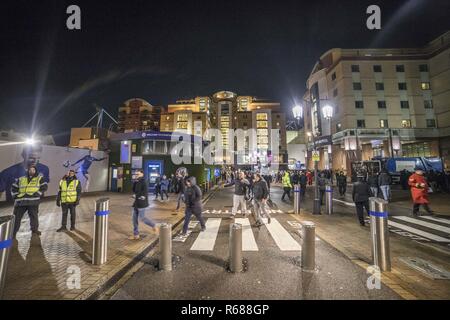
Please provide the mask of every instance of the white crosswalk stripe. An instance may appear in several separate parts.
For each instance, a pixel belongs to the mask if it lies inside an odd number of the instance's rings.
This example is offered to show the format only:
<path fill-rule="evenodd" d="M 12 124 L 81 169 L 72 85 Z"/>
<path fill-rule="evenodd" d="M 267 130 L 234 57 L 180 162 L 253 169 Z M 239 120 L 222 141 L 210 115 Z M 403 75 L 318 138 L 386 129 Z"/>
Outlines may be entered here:
<path fill-rule="evenodd" d="M 415 234 L 434 241 L 439 242 L 446 243 L 450 243 L 450 239 L 445 238 L 428 232 L 399 223 L 391 220 L 389 220 L 388 223 L 389 226 Z"/>
<path fill-rule="evenodd" d="M 217 237 L 220 225 L 222 218 L 211 218 L 206 221 L 206 231 L 200 232 L 197 238 L 193 244 L 190 250 L 195 251 L 212 251 L 214 247 Z"/>
<path fill-rule="evenodd" d="M 278 221 L 278 220 L 272 217 L 270 225 L 267 223 L 267 218 L 262 218 L 263 222 L 264 222 L 266 227 L 279 248 L 283 251 L 297 251 L 301 250 L 301 246 L 299 244 L 290 234 Z"/>
<path fill-rule="evenodd" d="M 421 216 L 421 218 L 433 221 L 439 222 L 445 224 L 450 225 L 450 219 L 446 219 L 433 217 L 429 216 Z"/>
<path fill-rule="evenodd" d="M 236 218 L 234 222 L 242 225 L 242 250 L 245 251 L 258 251 L 258 247 L 252 231 L 251 225 L 249 219 L 245 218 Z"/>
<path fill-rule="evenodd" d="M 450 229 L 449 227 L 445 227 L 440 225 L 428 222 L 422 220 L 409 217 L 405 216 L 393 216 L 391 217 L 397 220 L 400 220 L 425 227 L 431 229 L 443 232 L 449 234 L 450 234 Z"/>

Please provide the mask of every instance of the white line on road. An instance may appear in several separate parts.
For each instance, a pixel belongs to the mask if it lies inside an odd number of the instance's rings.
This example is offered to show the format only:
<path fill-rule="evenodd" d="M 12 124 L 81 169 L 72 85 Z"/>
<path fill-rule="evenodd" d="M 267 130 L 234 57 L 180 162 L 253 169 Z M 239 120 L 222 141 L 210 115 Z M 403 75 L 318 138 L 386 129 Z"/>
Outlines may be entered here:
<path fill-rule="evenodd" d="M 282 251 L 300 251 L 301 247 L 290 234 L 275 218 L 272 218 L 270 224 L 267 223 L 267 218 L 262 218 L 263 222 L 264 222 L 266 227 L 274 240 L 278 246 Z"/>
<path fill-rule="evenodd" d="M 242 250 L 245 251 L 258 251 L 258 247 L 255 239 L 253 234 L 250 222 L 248 218 L 235 218 L 235 223 L 241 224 L 242 226 Z"/>
<path fill-rule="evenodd" d="M 201 232 L 193 244 L 190 250 L 197 251 L 212 251 L 214 247 L 218 233 L 220 225 L 222 218 L 209 218 L 206 223 L 206 231 Z"/>
<path fill-rule="evenodd" d="M 450 228 L 439 225 L 432 223 L 431 223 L 417 219 L 405 216 L 392 216 L 392 218 L 409 222 L 414 224 L 423 226 L 427 228 L 432 229 L 443 232 L 449 234 L 450 234 Z"/>
<path fill-rule="evenodd" d="M 422 216 L 419 218 L 423 218 L 425 219 L 434 221 L 450 225 L 450 221 L 449 219 L 445 219 L 439 218 L 428 216 Z"/>
<path fill-rule="evenodd" d="M 410 232 L 411 233 L 439 242 L 450 243 L 450 239 L 447 239 L 421 230 L 404 225 L 390 220 L 388 222 L 389 226 Z"/>

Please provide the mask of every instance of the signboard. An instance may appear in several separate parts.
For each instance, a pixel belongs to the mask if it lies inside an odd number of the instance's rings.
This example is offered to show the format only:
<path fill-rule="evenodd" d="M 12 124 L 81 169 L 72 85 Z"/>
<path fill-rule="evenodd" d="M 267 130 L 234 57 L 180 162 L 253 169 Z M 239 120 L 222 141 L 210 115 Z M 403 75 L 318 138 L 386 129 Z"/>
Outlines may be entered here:
<path fill-rule="evenodd" d="M 121 141 L 120 158 L 120 163 L 123 164 L 127 164 L 131 163 L 131 145 L 130 141 Z"/>
<path fill-rule="evenodd" d="M 403 170 L 409 171 L 410 172 L 414 172 L 414 170 L 416 166 L 416 161 L 409 161 L 397 160 L 395 161 L 396 167 L 396 171 L 399 172 Z"/>
<path fill-rule="evenodd" d="M 132 169 L 142 169 L 143 167 L 143 157 L 141 156 L 132 156 L 132 160 L 131 165 L 132 165 Z"/>
<path fill-rule="evenodd" d="M 314 161 L 318 161 L 316 162 L 320 161 L 320 155 L 319 151 L 312 151 L 312 160 Z"/>
<path fill-rule="evenodd" d="M 328 136 L 321 136 L 314 139 L 314 143 L 316 147 L 319 147 L 327 145 L 331 145 L 332 143 L 332 136 L 330 135 L 326 135 Z"/>

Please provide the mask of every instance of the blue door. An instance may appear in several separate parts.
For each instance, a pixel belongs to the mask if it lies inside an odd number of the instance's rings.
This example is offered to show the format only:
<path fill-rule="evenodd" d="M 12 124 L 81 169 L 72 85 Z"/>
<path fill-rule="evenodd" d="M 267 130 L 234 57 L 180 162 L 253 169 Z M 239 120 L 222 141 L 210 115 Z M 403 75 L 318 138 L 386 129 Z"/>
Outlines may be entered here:
<path fill-rule="evenodd" d="M 163 173 L 163 161 L 161 160 L 147 160 L 145 163 L 145 176 L 149 184 L 149 192 L 154 192 L 155 190 L 155 185 L 156 179 L 161 177 Z"/>

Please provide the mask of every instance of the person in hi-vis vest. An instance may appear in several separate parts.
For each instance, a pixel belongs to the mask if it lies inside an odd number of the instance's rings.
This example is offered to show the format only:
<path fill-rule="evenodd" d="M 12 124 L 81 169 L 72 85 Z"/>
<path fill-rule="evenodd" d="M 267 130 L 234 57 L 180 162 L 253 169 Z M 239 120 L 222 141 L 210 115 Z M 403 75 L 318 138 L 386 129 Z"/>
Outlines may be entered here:
<path fill-rule="evenodd" d="M 41 235 L 39 230 L 38 211 L 41 198 L 43 194 L 48 188 L 47 182 L 45 182 L 42 176 L 37 171 L 36 166 L 32 165 L 28 168 L 27 175 L 21 177 L 15 180 L 11 187 L 11 194 L 14 200 L 14 211 L 13 213 L 15 217 L 14 236 L 15 237 L 20 228 L 22 219 L 25 213 L 28 212 L 32 234 Z"/>
<path fill-rule="evenodd" d="M 57 197 L 57 207 L 61 206 L 62 210 L 62 226 L 56 231 L 58 232 L 67 231 L 67 219 L 68 213 L 70 210 L 71 220 L 71 226 L 70 230 L 75 230 L 76 214 L 76 207 L 79 203 L 81 194 L 81 186 L 80 182 L 77 178 L 74 170 L 70 170 L 68 174 L 61 179 L 60 184 L 59 191 Z"/>

